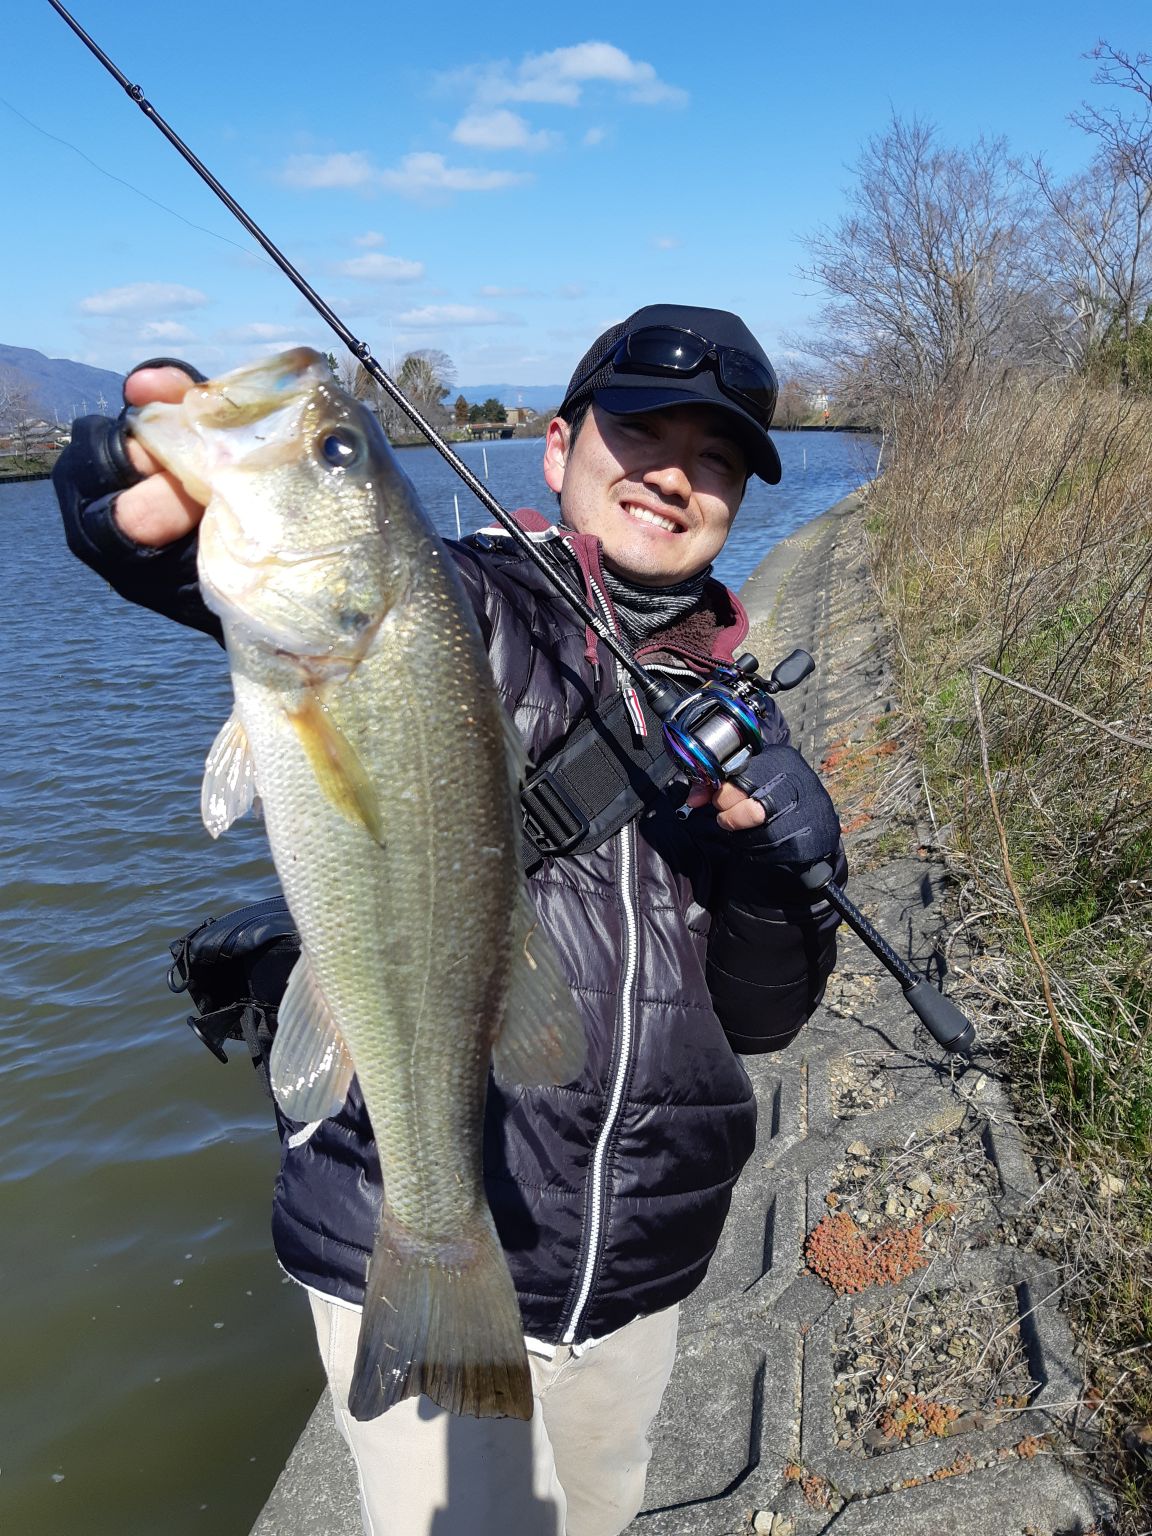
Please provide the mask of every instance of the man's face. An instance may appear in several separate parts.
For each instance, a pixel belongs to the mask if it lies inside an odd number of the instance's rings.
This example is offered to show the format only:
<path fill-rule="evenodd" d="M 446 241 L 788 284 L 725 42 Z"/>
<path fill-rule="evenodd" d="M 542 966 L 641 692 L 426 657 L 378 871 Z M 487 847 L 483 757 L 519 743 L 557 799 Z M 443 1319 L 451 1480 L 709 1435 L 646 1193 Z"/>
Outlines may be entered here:
<path fill-rule="evenodd" d="M 741 501 L 748 472 L 744 451 L 730 434 L 725 413 L 707 405 L 687 405 L 639 415 L 615 416 L 593 404 L 573 444 L 567 423 L 556 417 L 547 433 L 544 469 L 549 488 L 560 494 L 562 519 L 577 531 L 601 539 L 605 565 L 617 575 L 645 586 L 660 587 L 678 583 L 702 571 L 721 551 Z"/>

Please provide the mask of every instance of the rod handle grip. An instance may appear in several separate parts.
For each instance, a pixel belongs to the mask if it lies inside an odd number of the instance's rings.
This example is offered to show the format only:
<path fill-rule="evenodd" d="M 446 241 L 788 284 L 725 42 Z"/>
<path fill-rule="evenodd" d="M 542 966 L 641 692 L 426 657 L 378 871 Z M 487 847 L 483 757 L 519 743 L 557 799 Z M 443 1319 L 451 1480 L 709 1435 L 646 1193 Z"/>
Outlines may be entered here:
<path fill-rule="evenodd" d="M 934 1039 L 944 1050 L 971 1055 L 978 1045 L 975 1028 L 952 1000 L 933 986 L 926 978 L 903 991 L 909 1005 L 929 1031 Z"/>

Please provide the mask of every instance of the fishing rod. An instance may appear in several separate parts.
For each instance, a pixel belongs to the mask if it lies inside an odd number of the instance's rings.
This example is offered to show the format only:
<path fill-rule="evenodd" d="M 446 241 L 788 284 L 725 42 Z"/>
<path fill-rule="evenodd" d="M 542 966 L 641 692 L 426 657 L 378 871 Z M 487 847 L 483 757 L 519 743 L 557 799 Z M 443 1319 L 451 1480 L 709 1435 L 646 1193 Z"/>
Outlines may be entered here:
<path fill-rule="evenodd" d="M 355 335 L 145 97 L 142 87 L 130 81 L 60 2 L 48 0 L 51 7 L 256 241 L 340 339 L 394 404 L 398 406 L 604 645 L 640 689 L 659 721 L 671 756 L 691 778 L 715 787 L 727 779 L 746 792 L 756 787 L 739 776 L 739 768 L 764 745 L 758 698 L 797 685 L 815 666 L 808 653 L 795 652 L 765 681 L 755 676 L 759 663 L 750 655 L 742 656 L 699 690 L 687 693 L 675 682 L 652 675 L 633 655 L 418 409 L 374 357 L 368 343 Z M 904 962 L 834 881 L 831 865 L 819 863 L 808 872 L 804 883 L 827 900 L 901 984 L 907 1001 L 944 1050 L 970 1052 L 976 1043 L 973 1027 L 955 1004 Z"/>

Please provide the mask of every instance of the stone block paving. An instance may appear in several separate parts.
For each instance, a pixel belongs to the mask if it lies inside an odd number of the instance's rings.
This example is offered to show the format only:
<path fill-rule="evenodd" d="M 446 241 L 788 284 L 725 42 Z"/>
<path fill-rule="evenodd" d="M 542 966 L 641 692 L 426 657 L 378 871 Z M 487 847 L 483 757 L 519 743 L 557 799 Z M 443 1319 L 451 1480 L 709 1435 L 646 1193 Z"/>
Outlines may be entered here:
<path fill-rule="evenodd" d="M 905 1004 L 899 987 L 856 937 L 841 929 L 840 963 L 818 1014 L 787 1051 L 746 1061 L 762 1107 L 757 1150 L 736 1191 L 732 1214 L 705 1285 L 683 1306 L 680 1356 L 655 1431 L 647 1501 L 629 1536 L 817 1536 L 1086 1536 L 1108 1530 L 1109 1499 L 1085 1472 L 1085 1440 L 1072 1433 L 1081 1392 L 1071 1335 L 1059 1309 L 1060 1276 L 1016 1241 L 1038 1182 L 991 1064 L 945 1057 Z M 818 669 L 804 685 L 780 698 L 796 742 L 825 775 L 846 827 L 853 898 L 898 951 L 947 987 L 942 868 L 930 859 L 930 832 L 893 812 L 919 774 L 902 752 L 879 612 L 869 589 L 856 496 L 777 547 L 743 588 L 754 626 L 748 642 L 766 671 L 796 645 L 813 652 Z M 806 1255 L 840 1291 L 806 1267 Z"/>

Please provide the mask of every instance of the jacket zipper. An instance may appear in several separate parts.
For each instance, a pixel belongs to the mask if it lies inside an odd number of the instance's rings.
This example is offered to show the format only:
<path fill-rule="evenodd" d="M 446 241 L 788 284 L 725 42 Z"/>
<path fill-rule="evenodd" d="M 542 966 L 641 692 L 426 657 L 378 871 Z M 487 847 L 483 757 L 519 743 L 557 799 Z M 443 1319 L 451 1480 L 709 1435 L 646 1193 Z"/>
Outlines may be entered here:
<path fill-rule="evenodd" d="M 594 1151 L 590 1173 L 591 1194 L 583 1247 L 583 1262 L 579 1292 L 561 1342 L 571 1345 L 574 1341 L 590 1297 L 599 1255 L 607 1193 L 606 1167 L 608 1150 L 616 1129 L 623 1103 L 625 1084 L 630 1073 L 634 1026 L 634 994 L 638 955 L 638 928 L 633 889 L 635 862 L 635 829 L 630 825 L 619 833 L 621 884 L 624 891 L 625 960 L 620 1017 L 620 1044 L 607 1112 Z"/>
<path fill-rule="evenodd" d="M 638 923 L 635 895 L 636 844 L 634 827 L 631 823 L 619 832 L 620 874 L 625 933 L 623 980 L 621 992 L 619 1048 L 613 1073 L 607 1111 L 594 1151 L 589 1175 L 590 1197 L 581 1253 L 580 1286 L 562 1341 L 566 1346 L 573 1343 L 589 1301 L 598 1260 L 607 1194 L 607 1155 L 618 1122 L 623 1103 L 625 1085 L 630 1074 L 634 1027 L 635 984 L 638 965 Z M 619 633 L 609 602 L 594 580 L 589 581 L 597 603 L 614 633 Z M 622 687 L 623 672 L 618 668 Z"/>

